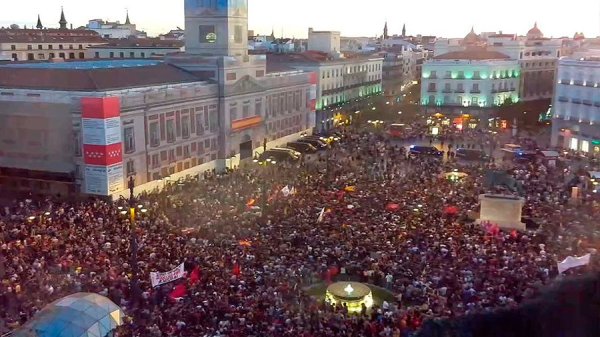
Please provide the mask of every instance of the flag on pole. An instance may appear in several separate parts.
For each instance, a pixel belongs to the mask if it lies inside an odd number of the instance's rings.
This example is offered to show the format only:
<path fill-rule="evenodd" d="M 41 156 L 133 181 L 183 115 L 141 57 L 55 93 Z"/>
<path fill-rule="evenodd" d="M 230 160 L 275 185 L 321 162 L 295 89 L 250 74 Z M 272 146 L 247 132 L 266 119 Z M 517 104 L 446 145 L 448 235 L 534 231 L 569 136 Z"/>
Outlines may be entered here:
<path fill-rule="evenodd" d="M 323 207 L 318 217 L 317 222 L 320 223 L 323 221 L 325 213 L 325 207 Z"/>
<path fill-rule="evenodd" d="M 576 267 L 588 265 L 590 262 L 591 254 L 588 254 L 580 257 L 576 257 L 570 256 L 561 262 L 560 261 L 557 265 L 559 274 L 561 274 L 568 270 Z"/>

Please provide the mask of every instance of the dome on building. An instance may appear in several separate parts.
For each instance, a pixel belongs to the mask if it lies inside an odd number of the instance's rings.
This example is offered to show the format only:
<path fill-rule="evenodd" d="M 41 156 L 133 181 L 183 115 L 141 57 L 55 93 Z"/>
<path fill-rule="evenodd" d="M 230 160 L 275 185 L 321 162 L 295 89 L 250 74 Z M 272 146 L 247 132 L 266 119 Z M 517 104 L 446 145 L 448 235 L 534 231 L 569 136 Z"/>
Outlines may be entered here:
<path fill-rule="evenodd" d="M 476 44 L 481 41 L 479 35 L 476 34 L 474 30 L 474 27 L 472 27 L 471 31 L 467 34 L 463 40 L 463 44 L 467 44 L 468 45 L 472 44 Z"/>
<path fill-rule="evenodd" d="M 527 35 L 527 39 L 539 39 L 544 37 L 544 36 L 542 32 L 538 27 L 536 22 L 534 25 L 534 27 L 528 31 Z"/>
<path fill-rule="evenodd" d="M 124 315 L 121 309 L 109 299 L 98 294 L 86 293 L 77 293 L 58 300 L 48 305 L 25 324 L 14 332 L 12 337 L 104 337 L 123 323 L 123 319 Z"/>

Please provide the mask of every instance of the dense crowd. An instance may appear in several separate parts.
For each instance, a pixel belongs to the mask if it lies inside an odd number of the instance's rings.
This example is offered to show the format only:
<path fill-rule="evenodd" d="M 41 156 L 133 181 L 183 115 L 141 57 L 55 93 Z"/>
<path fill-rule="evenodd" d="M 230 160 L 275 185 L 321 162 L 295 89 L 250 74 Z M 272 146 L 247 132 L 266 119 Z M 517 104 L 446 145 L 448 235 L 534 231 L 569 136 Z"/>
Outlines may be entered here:
<path fill-rule="evenodd" d="M 483 185 L 483 175 L 494 163 L 462 163 L 425 158 L 409 158 L 404 147 L 373 133 L 350 133 L 326 155 L 298 167 L 259 167 L 235 171 L 223 176 L 209 175 L 197 182 L 171 188 L 167 192 L 143 196 L 137 201 L 149 210 L 136 221 L 141 298 L 133 302 L 130 286 L 132 274 L 129 220 L 120 213 L 119 204 L 96 200 L 74 203 L 29 200 L 17 201 L 0 211 L 0 329 L 15 329 L 51 301 L 78 291 L 93 292 L 109 297 L 132 318 L 118 330 L 118 336 L 254 336 L 259 337 L 411 336 L 430 318 L 451 318 L 514 306 L 533 296 L 557 277 L 556 263 L 569 255 L 579 256 L 595 250 L 598 241 L 594 220 L 599 214 L 598 199 L 585 193 L 578 204 L 569 203 L 568 172 L 536 163 L 519 163 L 511 173 L 526 189 L 525 215 L 540 225 L 538 230 L 524 233 L 495 231 L 473 224 L 469 216 L 477 211 L 478 195 L 487 192 L 510 193 L 498 186 L 491 191 Z M 359 315 L 350 315 L 342 308 L 333 308 L 310 294 L 310 286 L 337 279 L 362 281 L 387 289 L 394 297 Z M 152 289 L 149 272 L 171 270 L 183 262 L 187 271 L 199 270 L 199 283 L 186 279 Z M 478 134 L 447 138 L 443 149 L 460 142 L 483 148 L 495 146 L 494 137 Z M 458 168 L 469 176 L 460 181 L 446 180 L 440 175 Z M 175 301 L 168 296 L 175 285 L 186 284 L 186 294 Z M 256 212 L 262 194 L 269 197 L 268 207 L 262 215 Z M 285 186 L 294 187 L 296 194 L 285 196 L 279 191 Z M 599 270 L 596 259 L 586 270 Z M 392 203 L 401 207 L 390 211 L 386 206 Z M 459 212 L 447 213 L 449 207 Z M 582 270 L 568 271 L 567 276 Z"/>

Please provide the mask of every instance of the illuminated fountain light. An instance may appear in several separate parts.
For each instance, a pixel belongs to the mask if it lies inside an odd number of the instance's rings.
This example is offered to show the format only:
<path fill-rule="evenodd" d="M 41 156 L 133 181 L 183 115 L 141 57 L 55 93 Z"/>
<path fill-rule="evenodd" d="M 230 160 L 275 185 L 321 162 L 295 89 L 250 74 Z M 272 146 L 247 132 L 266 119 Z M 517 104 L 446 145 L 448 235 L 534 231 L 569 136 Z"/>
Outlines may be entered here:
<path fill-rule="evenodd" d="M 372 292 L 368 286 L 361 283 L 353 282 L 338 282 L 330 285 L 327 289 L 325 301 L 334 306 L 345 306 L 350 313 L 359 313 L 362 311 L 363 305 L 369 310 L 374 304 Z"/>

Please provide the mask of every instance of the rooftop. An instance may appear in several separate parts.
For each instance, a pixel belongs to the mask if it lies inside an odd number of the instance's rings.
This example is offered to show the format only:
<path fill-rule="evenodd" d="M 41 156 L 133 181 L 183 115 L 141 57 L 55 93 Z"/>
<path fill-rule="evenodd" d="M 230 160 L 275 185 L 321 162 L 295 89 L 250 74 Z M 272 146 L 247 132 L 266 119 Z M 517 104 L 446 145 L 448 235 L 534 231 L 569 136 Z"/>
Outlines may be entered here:
<path fill-rule="evenodd" d="M 65 30 L 57 29 L 0 29 L 0 42 L 9 43 L 67 43 L 71 42 L 75 43 L 79 42 L 86 43 L 100 43 L 105 41 L 99 34 L 94 31 L 82 29 Z"/>
<path fill-rule="evenodd" d="M 434 59 L 439 60 L 508 60 L 511 58 L 509 56 L 499 52 L 495 51 L 490 51 L 483 48 L 467 48 L 466 50 L 460 51 L 451 52 L 434 57 Z"/>
<path fill-rule="evenodd" d="M 147 48 L 170 48 L 179 49 L 184 46 L 184 41 L 163 40 L 156 38 L 128 38 L 126 39 L 109 39 L 106 44 L 98 45 L 94 46 L 94 48 Z"/>
<path fill-rule="evenodd" d="M 70 62 L 58 63 L 21 63 L 4 65 L 0 66 L 0 88 L 43 90 L 76 91 L 101 91 L 169 84 L 193 82 L 201 81 L 198 77 L 177 67 L 153 60 L 109 60 L 105 61 Z"/>

